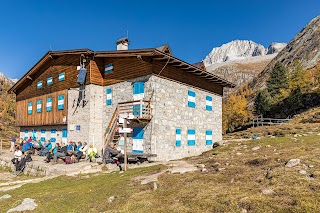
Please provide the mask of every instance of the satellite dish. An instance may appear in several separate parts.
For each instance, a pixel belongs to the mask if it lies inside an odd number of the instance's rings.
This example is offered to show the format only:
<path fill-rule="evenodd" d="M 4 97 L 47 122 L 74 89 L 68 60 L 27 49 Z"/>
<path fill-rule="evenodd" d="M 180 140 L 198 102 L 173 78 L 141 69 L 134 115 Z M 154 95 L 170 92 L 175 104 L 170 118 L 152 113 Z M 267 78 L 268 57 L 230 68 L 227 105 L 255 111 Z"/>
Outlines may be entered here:
<path fill-rule="evenodd" d="M 86 73 L 86 69 L 85 68 L 81 68 L 79 71 L 77 82 L 77 83 L 84 84 L 85 83 Z"/>

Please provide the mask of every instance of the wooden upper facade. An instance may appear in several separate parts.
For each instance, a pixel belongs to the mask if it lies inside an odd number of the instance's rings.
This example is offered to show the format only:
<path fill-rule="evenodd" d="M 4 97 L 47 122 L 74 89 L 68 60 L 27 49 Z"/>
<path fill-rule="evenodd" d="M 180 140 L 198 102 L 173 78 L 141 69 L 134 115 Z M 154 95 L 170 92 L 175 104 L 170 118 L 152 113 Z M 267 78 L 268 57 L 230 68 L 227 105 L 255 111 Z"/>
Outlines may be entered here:
<path fill-rule="evenodd" d="M 78 74 L 77 68 L 80 64 L 80 59 L 86 58 L 85 67 L 87 71 L 86 80 L 85 84 L 92 84 L 104 86 L 148 75 L 154 75 L 192 86 L 221 95 L 223 95 L 223 87 L 234 87 L 233 84 L 223 79 L 204 70 L 173 57 L 168 45 L 157 48 L 129 50 L 104 51 L 96 52 L 86 49 L 62 51 L 50 51 L 36 64 L 9 90 L 16 94 L 17 108 L 17 126 L 63 125 L 63 117 L 67 116 L 67 104 L 64 110 L 58 110 L 53 102 L 53 112 L 49 113 L 45 112 L 41 113 L 28 114 L 28 107 L 27 103 L 34 102 L 41 99 L 44 105 L 47 98 L 51 96 L 53 100 L 57 100 L 57 95 L 64 94 L 66 103 L 68 99 L 67 92 L 70 88 L 78 88 L 77 78 Z M 65 76 L 63 80 L 58 79 L 61 75 Z M 39 89 L 39 82 L 43 83 Z M 52 116 L 56 117 L 51 120 Z"/>

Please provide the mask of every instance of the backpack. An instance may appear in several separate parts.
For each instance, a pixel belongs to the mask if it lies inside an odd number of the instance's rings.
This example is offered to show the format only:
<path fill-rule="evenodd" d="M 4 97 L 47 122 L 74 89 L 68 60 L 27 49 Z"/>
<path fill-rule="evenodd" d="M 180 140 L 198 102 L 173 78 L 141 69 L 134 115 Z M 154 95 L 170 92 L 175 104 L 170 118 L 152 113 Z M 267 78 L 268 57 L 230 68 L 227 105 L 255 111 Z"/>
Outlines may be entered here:
<path fill-rule="evenodd" d="M 69 156 L 68 155 L 65 159 L 65 163 L 68 164 L 72 164 L 73 163 L 71 157 Z"/>

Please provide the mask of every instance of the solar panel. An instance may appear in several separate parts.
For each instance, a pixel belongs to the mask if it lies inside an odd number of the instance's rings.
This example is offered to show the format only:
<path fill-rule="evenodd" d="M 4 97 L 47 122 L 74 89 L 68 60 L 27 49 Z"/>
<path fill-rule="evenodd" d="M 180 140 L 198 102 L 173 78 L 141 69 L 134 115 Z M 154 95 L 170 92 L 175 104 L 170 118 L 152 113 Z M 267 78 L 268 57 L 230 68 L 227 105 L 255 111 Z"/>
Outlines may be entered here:
<path fill-rule="evenodd" d="M 86 69 L 85 68 L 81 68 L 79 71 L 77 82 L 77 83 L 84 84 L 85 83 L 86 73 Z"/>

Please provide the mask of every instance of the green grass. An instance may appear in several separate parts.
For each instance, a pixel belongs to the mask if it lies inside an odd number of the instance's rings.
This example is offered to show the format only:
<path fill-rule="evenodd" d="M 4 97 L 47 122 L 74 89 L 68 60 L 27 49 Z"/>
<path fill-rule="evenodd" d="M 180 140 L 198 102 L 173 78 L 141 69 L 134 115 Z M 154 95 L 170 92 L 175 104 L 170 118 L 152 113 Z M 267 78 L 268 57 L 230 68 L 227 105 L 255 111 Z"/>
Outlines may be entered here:
<path fill-rule="evenodd" d="M 154 173 L 164 169 L 164 166 L 158 166 L 136 169 L 121 174 L 117 172 L 106 174 L 72 177 L 63 176 L 35 184 L 27 184 L 20 188 L 4 193 L 0 193 L 0 196 L 7 193 L 13 196 L 7 200 L 0 200 L 0 213 L 20 204 L 25 197 L 34 198 L 38 206 L 34 212 L 180 212 L 241 212 L 243 208 L 250 212 L 320 212 L 320 136 L 313 134 L 292 140 L 292 135 L 286 134 L 286 137 L 267 138 L 242 142 L 231 142 L 226 146 L 220 146 L 200 156 L 185 159 L 190 163 L 196 164 L 201 163 L 206 165 L 207 173 L 197 172 L 182 174 L 173 174 L 165 173 L 159 177 L 158 190 L 153 190 L 153 183 L 142 185 L 138 182 L 134 182 L 132 178 L 140 175 Z M 285 163 L 292 158 L 300 158 L 302 162 L 299 166 L 291 168 L 284 168 Z M 311 165 L 315 167 L 305 169 L 309 174 L 313 174 L 316 178 L 310 179 L 305 175 L 299 174 L 302 164 Z M 272 189 L 275 194 L 265 195 L 260 192 L 264 189 Z M 109 196 L 117 196 L 114 202 L 108 203 Z M 252 151 L 252 147 L 261 146 L 260 150 Z M 219 167 L 226 170 L 217 171 Z M 243 154 L 237 156 L 238 152 Z"/>
<path fill-rule="evenodd" d="M 106 174 L 73 177 L 63 176 L 38 183 L 25 185 L 20 188 L 7 192 L 1 192 L 0 196 L 8 193 L 13 197 L 5 200 L 0 200 L 0 212 L 4 212 L 20 204 L 24 198 L 33 198 L 38 205 L 35 212 L 94 212 L 117 211 L 117 207 L 122 205 L 131 194 L 138 193 L 141 188 L 132 186 L 130 179 L 136 176 L 147 173 L 158 171 L 164 168 L 164 166 L 155 166 L 152 167 L 130 170 L 125 173 L 120 174 L 117 172 Z M 110 204 L 107 199 L 111 196 L 117 196 L 114 202 Z"/>

